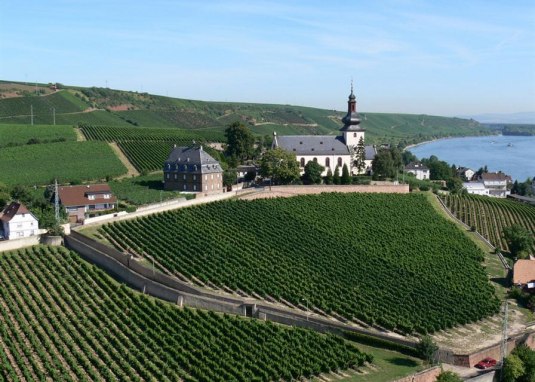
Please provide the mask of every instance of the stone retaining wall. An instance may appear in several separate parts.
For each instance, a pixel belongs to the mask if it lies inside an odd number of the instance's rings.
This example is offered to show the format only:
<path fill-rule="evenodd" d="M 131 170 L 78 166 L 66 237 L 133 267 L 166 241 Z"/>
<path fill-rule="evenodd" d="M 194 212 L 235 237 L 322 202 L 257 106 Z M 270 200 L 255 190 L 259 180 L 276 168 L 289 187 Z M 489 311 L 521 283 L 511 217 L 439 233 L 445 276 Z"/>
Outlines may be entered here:
<path fill-rule="evenodd" d="M 410 375 L 406 377 L 397 380 L 394 382 L 434 382 L 439 374 L 441 373 L 441 369 L 438 365 L 434 367 L 430 368 L 415 374 Z"/>

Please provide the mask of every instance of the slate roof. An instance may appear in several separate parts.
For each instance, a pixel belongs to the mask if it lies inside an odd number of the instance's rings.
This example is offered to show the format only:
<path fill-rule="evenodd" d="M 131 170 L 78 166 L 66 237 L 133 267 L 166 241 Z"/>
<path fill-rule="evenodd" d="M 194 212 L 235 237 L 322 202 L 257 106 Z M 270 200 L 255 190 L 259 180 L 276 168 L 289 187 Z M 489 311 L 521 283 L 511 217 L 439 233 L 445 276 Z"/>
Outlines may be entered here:
<path fill-rule="evenodd" d="M 58 188 L 59 197 L 61 204 L 67 207 L 80 206 L 109 203 L 114 203 L 118 200 L 113 194 L 108 184 L 93 184 L 89 185 L 63 186 Z M 110 198 L 104 199 L 102 194 L 111 194 Z M 95 195 L 95 199 L 90 200 L 87 195 Z"/>
<path fill-rule="evenodd" d="M 10 221 L 15 215 L 20 214 L 31 214 L 31 212 L 22 204 L 17 202 L 13 202 L 8 205 L 0 215 L 0 220 L 6 222 L 6 223 Z"/>
<path fill-rule="evenodd" d="M 369 146 L 365 146 L 365 160 L 373 160 L 375 156 L 377 153 L 375 146 L 371 145 L 367 145 Z"/>
<path fill-rule="evenodd" d="M 405 170 L 414 170 L 429 171 L 429 168 L 420 162 L 410 162 L 409 164 L 405 166 Z"/>
<path fill-rule="evenodd" d="M 198 173 L 219 173 L 223 171 L 218 161 L 209 155 L 202 147 L 191 146 L 189 147 L 175 147 L 164 164 L 164 171 L 172 171 Z"/>
<path fill-rule="evenodd" d="M 527 260 L 521 259 L 516 262 L 514 266 L 513 279 L 513 284 L 525 284 L 531 281 L 535 280 L 535 260 Z"/>
<path fill-rule="evenodd" d="M 277 146 L 289 152 L 291 152 L 297 155 L 349 155 L 348 147 L 345 144 L 342 137 L 311 135 L 307 135 L 305 136 L 277 136 Z"/>

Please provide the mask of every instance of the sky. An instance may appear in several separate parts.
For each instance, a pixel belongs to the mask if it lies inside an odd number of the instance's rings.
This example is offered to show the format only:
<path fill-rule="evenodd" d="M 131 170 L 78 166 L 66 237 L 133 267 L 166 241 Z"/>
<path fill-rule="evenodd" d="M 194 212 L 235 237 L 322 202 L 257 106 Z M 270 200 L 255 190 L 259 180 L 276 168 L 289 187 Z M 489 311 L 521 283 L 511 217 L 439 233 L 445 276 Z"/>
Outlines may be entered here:
<path fill-rule="evenodd" d="M 246 1 L 114 0 L 68 1 L 0 0 L 0 79 L 29 82 L 58 82 L 69 85 L 107 87 L 189 99 L 287 104 L 344 110 L 352 79 L 360 111 L 429 114 L 452 116 L 491 113 L 535 112 L 535 1 L 421 1 L 415 0 L 355 1 Z"/>

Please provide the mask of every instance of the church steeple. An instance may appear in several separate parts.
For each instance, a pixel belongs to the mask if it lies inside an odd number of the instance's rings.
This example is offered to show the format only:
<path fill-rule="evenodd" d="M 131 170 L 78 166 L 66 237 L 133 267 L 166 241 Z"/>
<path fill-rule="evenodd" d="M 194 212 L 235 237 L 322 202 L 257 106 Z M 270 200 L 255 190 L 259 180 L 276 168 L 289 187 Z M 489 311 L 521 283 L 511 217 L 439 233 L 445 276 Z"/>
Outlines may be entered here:
<path fill-rule="evenodd" d="M 347 113 L 342 119 L 344 125 L 340 130 L 343 134 L 344 141 L 346 145 L 351 147 L 356 146 L 361 138 L 364 139 L 365 129 L 360 126 L 361 121 L 358 113 L 356 109 L 356 97 L 353 90 L 353 80 L 351 83 L 351 92 L 348 98 L 348 108 Z"/>

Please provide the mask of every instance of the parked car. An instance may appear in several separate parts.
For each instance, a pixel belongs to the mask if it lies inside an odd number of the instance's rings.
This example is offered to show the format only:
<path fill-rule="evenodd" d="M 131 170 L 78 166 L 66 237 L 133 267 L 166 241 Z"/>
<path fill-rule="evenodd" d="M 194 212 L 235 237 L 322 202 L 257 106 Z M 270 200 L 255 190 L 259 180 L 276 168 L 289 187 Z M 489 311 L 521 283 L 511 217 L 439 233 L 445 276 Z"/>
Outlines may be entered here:
<path fill-rule="evenodd" d="M 490 357 L 486 357 L 488 358 L 485 358 L 475 365 L 475 367 L 481 369 L 485 369 L 490 368 L 496 366 L 497 361 L 494 359 Z"/>

